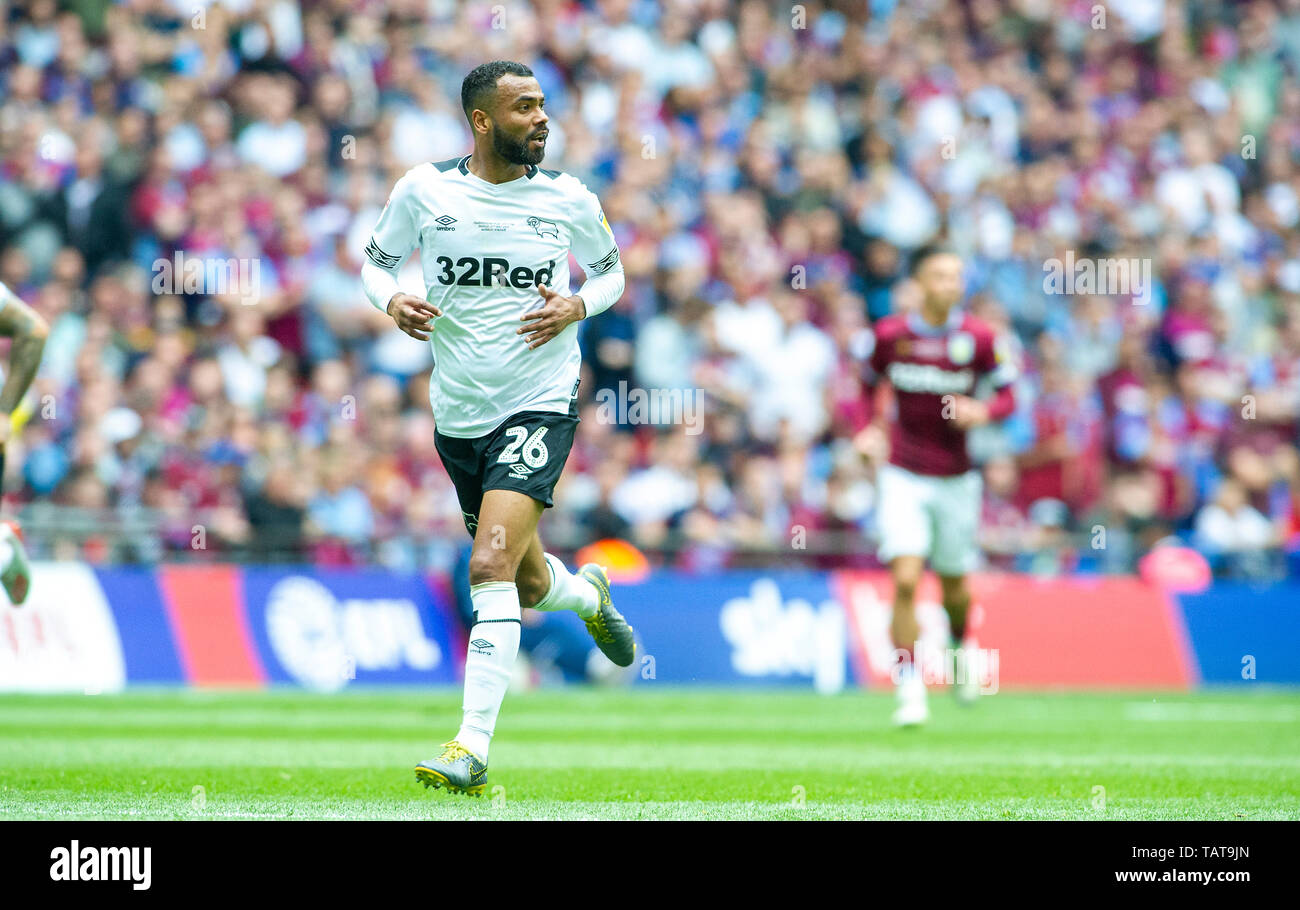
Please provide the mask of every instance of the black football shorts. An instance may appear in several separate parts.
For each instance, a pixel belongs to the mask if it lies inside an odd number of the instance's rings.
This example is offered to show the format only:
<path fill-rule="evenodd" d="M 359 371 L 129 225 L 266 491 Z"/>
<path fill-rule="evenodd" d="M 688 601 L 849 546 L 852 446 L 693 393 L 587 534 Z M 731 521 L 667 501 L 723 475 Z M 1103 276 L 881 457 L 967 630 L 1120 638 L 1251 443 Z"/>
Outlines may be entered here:
<path fill-rule="evenodd" d="M 573 442 L 579 420 L 576 396 L 567 414 L 543 411 L 521 411 L 509 417 L 490 433 L 477 438 L 457 438 L 435 432 L 435 444 L 440 457 L 455 487 L 467 530 L 474 537 L 484 491 L 498 489 L 513 490 L 527 495 L 549 507 L 553 506 L 553 490 L 561 475 Z"/>

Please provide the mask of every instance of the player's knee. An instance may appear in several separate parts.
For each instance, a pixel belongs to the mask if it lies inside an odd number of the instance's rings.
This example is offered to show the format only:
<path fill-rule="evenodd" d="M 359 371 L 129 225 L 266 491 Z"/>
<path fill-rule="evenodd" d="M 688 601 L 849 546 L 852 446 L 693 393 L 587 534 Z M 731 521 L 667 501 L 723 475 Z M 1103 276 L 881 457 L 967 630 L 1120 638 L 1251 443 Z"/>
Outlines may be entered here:
<path fill-rule="evenodd" d="M 921 577 L 921 572 L 908 565 L 899 565 L 894 568 L 893 577 L 896 601 L 902 601 L 905 606 L 910 606 L 914 599 Z"/>
<path fill-rule="evenodd" d="M 910 608 L 914 600 L 918 584 L 918 580 L 909 576 L 904 576 L 899 578 L 895 579 L 895 599 L 899 606 Z"/>
<path fill-rule="evenodd" d="M 914 596 L 919 585 L 924 571 L 924 562 L 921 558 L 908 557 L 897 557 L 890 564 L 891 575 L 894 586 L 896 600 L 905 599 L 909 604 Z"/>
<path fill-rule="evenodd" d="M 945 606 L 958 608 L 966 606 L 970 600 L 970 593 L 964 577 L 951 579 L 941 579 L 942 597 Z"/>
<path fill-rule="evenodd" d="M 476 547 L 471 555 L 469 562 L 469 579 L 471 585 L 497 581 L 515 582 L 516 566 L 512 562 L 510 555 L 507 551 L 490 547 L 480 548 Z"/>

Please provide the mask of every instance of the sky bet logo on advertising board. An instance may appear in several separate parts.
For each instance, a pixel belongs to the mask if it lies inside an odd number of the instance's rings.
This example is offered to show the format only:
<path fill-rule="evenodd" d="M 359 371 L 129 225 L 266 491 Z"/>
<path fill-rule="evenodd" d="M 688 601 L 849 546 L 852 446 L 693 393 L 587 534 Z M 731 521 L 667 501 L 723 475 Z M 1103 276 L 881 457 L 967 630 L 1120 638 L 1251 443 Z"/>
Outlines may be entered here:
<path fill-rule="evenodd" d="M 829 597 L 816 604 L 804 597 L 786 597 L 774 578 L 762 577 L 752 582 L 747 595 L 728 599 L 719 610 L 720 631 L 732 649 L 730 663 L 737 674 L 747 677 L 811 677 L 816 690 L 823 693 L 839 692 L 845 685 L 846 634 L 843 611 L 839 604 Z"/>

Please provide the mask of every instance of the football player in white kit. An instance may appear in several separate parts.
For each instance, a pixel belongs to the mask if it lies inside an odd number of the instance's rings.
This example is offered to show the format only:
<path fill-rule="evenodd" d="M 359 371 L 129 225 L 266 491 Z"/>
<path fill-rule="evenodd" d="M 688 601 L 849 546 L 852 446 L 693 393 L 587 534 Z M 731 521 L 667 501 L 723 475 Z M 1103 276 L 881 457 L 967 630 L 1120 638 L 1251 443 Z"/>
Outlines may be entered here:
<path fill-rule="evenodd" d="M 478 795 L 485 787 L 489 745 L 519 647 L 522 608 L 576 611 L 599 647 L 616 665 L 630 666 L 635 654 L 633 631 L 612 604 L 606 570 L 591 563 L 572 573 L 542 546 L 536 527 L 565 463 L 576 430 L 580 358 L 577 323 L 614 305 L 625 289 L 618 247 L 597 197 L 572 175 L 541 168 L 548 132 L 544 95 L 530 68 L 516 62 L 496 61 L 476 67 L 462 82 L 462 106 L 473 130 L 474 152 L 455 159 L 418 165 L 398 180 L 368 244 L 361 277 L 368 298 L 410 336 L 431 343 L 435 365 L 430 388 L 438 452 L 456 488 L 466 527 L 474 538 L 469 570 L 475 621 L 469 636 L 461 728 L 439 756 L 416 764 L 416 777 L 426 785 Z M 402 294 L 396 279 L 398 265 L 419 246 L 426 297 Z M 575 295 L 571 292 L 568 258 L 571 249 L 588 276 Z"/>
<path fill-rule="evenodd" d="M 0 489 L 3 479 L 6 447 L 13 427 L 13 415 L 34 379 L 40 364 L 49 328 L 45 320 L 0 282 L 0 337 L 13 338 L 3 384 L 0 388 Z M 30 589 L 30 569 L 19 525 L 15 520 L 0 522 L 0 582 L 13 605 L 20 606 L 26 599 Z"/>

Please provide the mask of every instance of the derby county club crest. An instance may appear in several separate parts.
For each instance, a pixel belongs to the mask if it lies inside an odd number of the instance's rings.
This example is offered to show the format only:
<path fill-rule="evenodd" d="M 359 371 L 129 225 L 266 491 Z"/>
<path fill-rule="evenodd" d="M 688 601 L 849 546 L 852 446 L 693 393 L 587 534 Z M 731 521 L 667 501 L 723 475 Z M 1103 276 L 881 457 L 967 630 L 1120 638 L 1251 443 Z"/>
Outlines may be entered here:
<path fill-rule="evenodd" d="M 551 236 L 558 239 L 559 235 L 558 227 L 555 222 L 539 218 L 535 216 L 531 216 L 526 220 L 527 225 L 535 229 L 538 235 L 541 237 Z"/>

